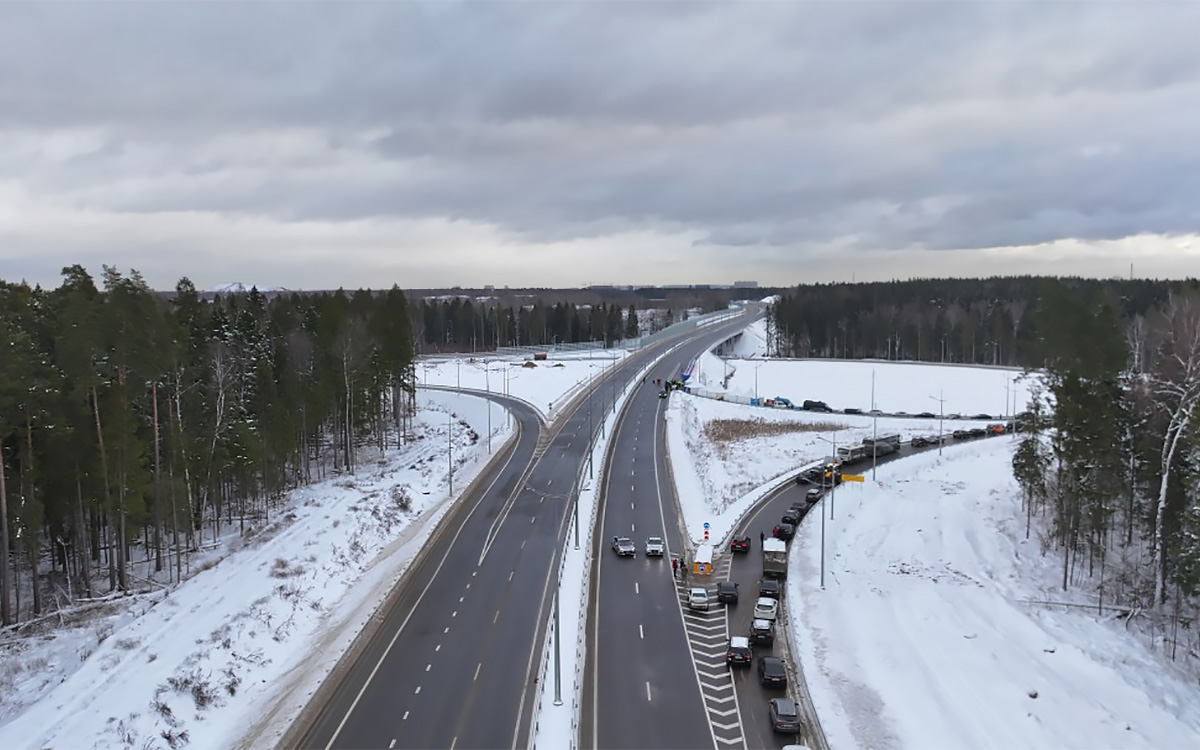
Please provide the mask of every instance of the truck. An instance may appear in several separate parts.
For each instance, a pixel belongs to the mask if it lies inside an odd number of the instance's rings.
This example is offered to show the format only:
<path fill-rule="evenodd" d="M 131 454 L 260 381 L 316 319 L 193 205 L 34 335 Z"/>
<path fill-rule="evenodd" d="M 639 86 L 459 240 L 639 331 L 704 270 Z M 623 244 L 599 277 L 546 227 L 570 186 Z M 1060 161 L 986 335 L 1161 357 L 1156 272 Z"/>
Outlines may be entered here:
<path fill-rule="evenodd" d="M 870 449 L 864 445 L 856 445 L 852 446 L 843 446 L 838 448 L 838 457 L 843 464 L 851 464 L 870 457 L 871 455 Z"/>
<path fill-rule="evenodd" d="M 763 578 L 785 578 L 787 574 L 787 550 L 786 543 L 780 539 L 769 537 L 762 542 Z"/>
<path fill-rule="evenodd" d="M 866 457 L 871 457 L 873 449 L 875 458 L 893 453 L 899 450 L 901 445 L 901 438 L 899 434 L 893 433 L 863 439 L 863 446 L 866 451 Z"/>

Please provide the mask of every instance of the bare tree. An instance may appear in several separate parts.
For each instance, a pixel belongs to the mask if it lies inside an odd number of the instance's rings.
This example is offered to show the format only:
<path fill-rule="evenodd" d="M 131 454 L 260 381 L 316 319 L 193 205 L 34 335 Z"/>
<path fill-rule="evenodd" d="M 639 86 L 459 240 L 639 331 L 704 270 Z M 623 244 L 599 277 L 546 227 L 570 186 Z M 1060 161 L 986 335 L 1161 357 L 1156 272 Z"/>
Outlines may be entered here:
<path fill-rule="evenodd" d="M 1167 420 L 1160 453 L 1160 482 L 1157 500 L 1153 543 L 1155 573 L 1154 600 L 1156 608 L 1162 606 L 1165 594 L 1165 527 L 1168 504 L 1168 488 L 1173 464 L 1182 439 L 1186 436 L 1197 405 L 1200 401 L 1200 303 L 1195 296 L 1178 297 L 1172 294 L 1163 310 L 1155 328 L 1155 345 L 1152 350 L 1153 359 L 1148 377 L 1149 390 L 1156 409 L 1163 412 Z"/>

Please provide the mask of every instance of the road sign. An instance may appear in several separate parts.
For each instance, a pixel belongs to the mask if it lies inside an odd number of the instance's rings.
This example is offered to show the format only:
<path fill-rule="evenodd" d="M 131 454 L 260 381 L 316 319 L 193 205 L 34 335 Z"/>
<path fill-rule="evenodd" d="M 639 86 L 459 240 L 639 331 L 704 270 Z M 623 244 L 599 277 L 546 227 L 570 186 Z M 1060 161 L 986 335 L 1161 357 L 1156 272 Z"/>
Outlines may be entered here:
<path fill-rule="evenodd" d="M 707 531 L 708 530 L 710 529 L 710 523 L 708 522 L 704 522 L 703 527 L 703 529 Z"/>
<path fill-rule="evenodd" d="M 864 476 L 860 475 L 841 474 L 841 478 L 843 481 L 856 482 L 864 482 Z"/>

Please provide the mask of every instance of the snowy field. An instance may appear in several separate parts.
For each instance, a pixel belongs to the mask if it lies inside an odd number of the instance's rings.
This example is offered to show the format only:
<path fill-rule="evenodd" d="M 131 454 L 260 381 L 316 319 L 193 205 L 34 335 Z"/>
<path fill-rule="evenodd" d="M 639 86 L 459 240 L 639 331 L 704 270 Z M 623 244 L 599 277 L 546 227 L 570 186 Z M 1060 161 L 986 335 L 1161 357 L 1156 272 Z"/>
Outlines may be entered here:
<path fill-rule="evenodd" d="M 1129 633 L 1122 621 L 1087 610 L 1068 612 L 1025 603 L 1063 599 L 1060 558 L 1041 554 L 1037 531 L 1026 542 L 1019 490 L 1011 476 L 1011 443 L 1000 438 L 947 448 L 942 458 L 931 452 L 878 468 L 878 484 L 839 488 L 836 519 L 827 526 L 827 580 L 824 592 L 819 587 L 819 523 L 805 522 L 793 543 L 787 593 L 797 646 L 829 744 L 836 748 L 1194 748 L 1200 746 L 1200 696 L 1194 676 Z"/>

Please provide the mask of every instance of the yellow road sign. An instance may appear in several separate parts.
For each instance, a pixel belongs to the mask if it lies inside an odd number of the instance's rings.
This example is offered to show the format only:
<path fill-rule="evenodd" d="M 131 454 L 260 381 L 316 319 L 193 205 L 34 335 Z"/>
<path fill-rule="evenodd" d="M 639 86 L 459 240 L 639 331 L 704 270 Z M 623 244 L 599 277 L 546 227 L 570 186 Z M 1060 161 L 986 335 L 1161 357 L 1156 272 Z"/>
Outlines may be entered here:
<path fill-rule="evenodd" d="M 841 477 L 843 481 L 858 482 L 864 482 L 864 476 L 858 475 L 842 474 Z"/>

